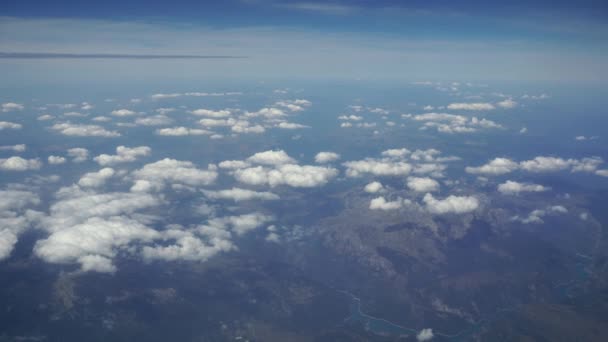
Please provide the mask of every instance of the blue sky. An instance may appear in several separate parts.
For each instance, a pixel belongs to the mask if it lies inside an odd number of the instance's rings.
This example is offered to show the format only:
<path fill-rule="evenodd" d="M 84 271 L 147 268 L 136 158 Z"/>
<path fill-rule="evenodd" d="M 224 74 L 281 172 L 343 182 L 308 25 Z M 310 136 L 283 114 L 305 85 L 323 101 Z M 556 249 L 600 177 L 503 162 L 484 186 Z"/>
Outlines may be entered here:
<path fill-rule="evenodd" d="M 259 77 L 277 77 L 328 76 L 354 78 L 401 78 L 519 80 L 603 81 L 608 69 L 604 58 L 608 45 L 607 6 L 599 1 L 572 2 L 568 1 L 511 1 L 507 3 L 480 1 L 455 2 L 451 1 L 370 1 L 308 2 L 257 0 L 231 0 L 219 2 L 193 1 L 132 1 L 125 3 L 118 1 L 93 2 L 63 1 L 6 2 L 0 5 L 0 37 L 3 52 L 33 52 L 147 54 L 190 54 L 247 56 L 250 60 L 231 63 L 229 68 L 244 76 Z M 220 77 L 222 68 L 199 62 L 190 64 L 191 74 Z M 4 61 L 0 66 L 8 71 L 18 69 L 21 62 Z"/>

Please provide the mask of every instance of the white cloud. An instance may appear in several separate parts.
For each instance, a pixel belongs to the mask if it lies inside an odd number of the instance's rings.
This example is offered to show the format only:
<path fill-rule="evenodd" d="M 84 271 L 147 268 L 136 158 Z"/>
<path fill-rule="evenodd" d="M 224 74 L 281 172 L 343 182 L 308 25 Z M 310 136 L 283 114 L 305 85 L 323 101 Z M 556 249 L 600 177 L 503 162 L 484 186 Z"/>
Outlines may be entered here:
<path fill-rule="evenodd" d="M 131 110 L 125 109 L 119 109 L 117 110 L 113 110 L 111 113 L 111 115 L 122 117 L 128 116 L 132 116 L 137 114 L 136 112 Z"/>
<path fill-rule="evenodd" d="M 69 136 L 86 136 L 109 137 L 117 137 L 121 134 L 115 131 L 110 131 L 100 126 L 96 125 L 78 124 L 74 124 L 67 122 L 53 125 L 52 129 L 64 135 Z"/>
<path fill-rule="evenodd" d="M 20 152 L 24 152 L 26 149 L 26 145 L 24 144 L 19 144 L 15 145 L 10 145 L 0 146 L 0 151 L 7 151 Z"/>
<path fill-rule="evenodd" d="M 398 158 L 402 158 L 406 156 L 412 152 L 405 148 L 400 148 L 402 149 L 392 149 L 386 150 L 381 153 L 384 157 Z"/>
<path fill-rule="evenodd" d="M 521 169 L 532 172 L 540 173 L 541 172 L 552 172 L 562 170 L 569 168 L 572 164 L 574 160 L 566 160 L 561 158 L 540 156 L 530 160 L 524 161 L 520 163 Z"/>
<path fill-rule="evenodd" d="M 50 120 L 55 118 L 55 117 L 49 114 L 45 114 L 40 116 L 36 119 L 40 121 L 45 121 Z"/>
<path fill-rule="evenodd" d="M 509 99 L 506 99 L 497 103 L 498 106 L 504 108 L 508 109 L 513 108 L 517 106 L 517 102 L 511 99 L 512 98 L 507 98 Z"/>
<path fill-rule="evenodd" d="M 499 175 L 509 173 L 518 169 L 519 165 L 518 163 L 506 158 L 496 158 L 486 164 L 478 167 L 466 167 L 465 169 L 467 173 L 475 174 L 492 175 Z"/>
<path fill-rule="evenodd" d="M 50 155 L 52 156 L 48 156 L 48 163 L 52 165 L 57 165 L 62 164 L 66 162 L 66 158 L 65 157 Z"/>
<path fill-rule="evenodd" d="M 43 165 L 38 159 L 25 159 L 17 156 L 13 156 L 5 159 L 0 159 L 0 170 L 11 171 L 17 171 L 38 170 Z"/>
<path fill-rule="evenodd" d="M 403 205 L 404 204 L 404 200 L 400 198 L 399 198 L 393 201 L 387 201 L 384 197 L 380 196 L 380 197 L 375 198 L 370 201 L 369 209 L 372 210 L 384 210 L 384 211 L 400 209 Z"/>
<path fill-rule="evenodd" d="M 447 106 L 448 109 L 453 110 L 471 110 L 473 111 L 492 110 L 496 108 L 490 103 L 452 103 Z"/>
<path fill-rule="evenodd" d="M 518 221 L 525 224 L 539 224 L 544 223 L 543 217 L 549 215 L 564 214 L 568 212 L 566 208 L 560 205 L 555 205 L 553 206 L 549 206 L 544 209 L 538 209 L 534 210 L 526 217 L 515 216 L 511 218 L 514 221 Z"/>
<path fill-rule="evenodd" d="M 281 150 L 267 150 L 269 151 L 260 152 L 256 153 L 248 158 L 247 161 L 251 163 L 257 164 L 270 165 L 277 165 L 284 164 L 295 163 L 295 160 L 289 156 L 285 151 Z"/>
<path fill-rule="evenodd" d="M 451 195 L 444 199 L 436 199 L 432 194 L 428 193 L 422 198 L 428 211 L 435 214 L 439 214 L 456 213 L 456 214 L 467 213 L 475 210 L 479 207 L 479 203 L 478 199 L 472 196 L 457 196 Z"/>
<path fill-rule="evenodd" d="M 156 115 L 144 117 L 140 117 L 135 120 L 135 124 L 145 126 L 159 126 L 172 124 L 173 120 L 165 115 L 159 114 L 160 115 Z"/>
<path fill-rule="evenodd" d="M 595 173 L 596 174 L 600 176 L 607 177 L 608 177 L 608 169 L 604 169 L 600 170 L 596 170 Z"/>
<path fill-rule="evenodd" d="M 522 183 L 514 181 L 509 180 L 504 183 L 498 185 L 497 190 L 504 194 L 514 195 L 518 194 L 522 192 L 541 192 L 549 190 L 549 188 L 538 184 L 526 183 Z"/>
<path fill-rule="evenodd" d="M 87 149 L 83 148 L 72 148 L 68 150 L 68 156 L 73 157 L 72 161 L 76 163 L 78 163 L 83 162 L 87 160 L 89 156 L 89 152 Z"/>
<path fill-rule="evenodd" d="M 264 117 L 268 119 L 274 119 L 281 118 L 287 115 L 284 111 L 278 108 L 269 107 L 271 108 L 266 107 L 268 108 L 263 108 L 256 112 L 246 112 L 245 115 L 247 117 Z"/>
<path fill-rule="evenodd" d="M 20 111 L 24 109 L 24 106 L 21 104 L 10 102 L 5 103 L 1 104 L 2 112 L 19 111 Z"/>
<path fill-rule="evenodd" d="M 346 162 L 342 164 L 347 167 L 346 174 L 349 177 L 358 177 L 366 174 L 370 174 L 378 176 L 393 176 L 406 175 L 410 173 L 413 167 L 408 163 L 401 161 L 367 159 L 365 160 Z"/>
<path fill-rule="evenodd" d="M 440 186 L 438 182 L 432 178 L 424 177 L 407 177 L 407 186 L 412 190 L 418 192 L 431 192 L 438 191 Z"/>
<path fill-rule="evenodd" d="M 84 174 L 79 180 L 78 185 L 84 187 L 99 187 L 105 184 L 108 179 L 114 176 L 115 172 L 112 168 L 104 168 L 96 172 L 92 172 Z"/>
<path fill-rule="evenodd" d="M 295 129 L 310 128 L 310 126 L 308 126 L 300 124 L 288 122 L 280 122 L 276 127 L 283 129 Z"/>
<path fill-rule="evenodd" d="M 370 193 L 375 193 L 380 192 L 385 190 L 383 186 L 380 182 L 376 181 L 369 183 L 364 187 L 364 191 Z"/>
<path fill-rule="evenodd" d="M 100 165 L 105 166 L 114 165 L 119 163 L 132 162 L 138 159 L 138 157 L 149 156 L 152 148 L 146 146 L 142 146 L 131 148 L 123 146 L 118 146 L 116 149 L 116 155 L 101 154 L 93 159 Z"/>
<path fill-rule="evenodd" d="M 225 169 L 237 169 L 246 168 L 252 165 L 247 162 L 239 160 L 227 160 L 219 163 L 219 167 Z"/>
<path fill-rule="evenodd" d="M 172 128 L 165 128 L 156 130 L 156 135 L 167 136 L 179 136 L 200 135 L 208 135 L 213 132 L 207 130 L 201 129 L 195 129 L 184 127 L 174 127 Z"/>
<path fill-rule="evenodd" d="M 21 129 L 22 127 L 22 125 L 16 123 L 4 121 L 0 121 L 0 131 L 4 129 Z"/>
<path fill-rule="evenodd" d="M 214 183 L 218 175 L 213 166 L 206 170 L 197 169 L 194 164 L 188 161 L 181 161 L 165 158 L 165 159 L 152 163 L 146 165 L 142 168 L 133 172 L 132 175 L 135 180 L 135 183 L 131 190 L 134 191 L 144 191 L 159 190 L 168 184 L 180 184 L 197 187 Z"/>
<path fill-rule="evenodd" d="M 338 170 L 333 168 L 313 166 L 306 165 L 302 166 L 295 164 L 283 164 L 277 165 L 273 169 L 261 166 L 235 170 L 234 177 L 239 181 L 246 184 L 255 185 L 269 185 L 272 187 L 280 185 L 286 185 L 294 187 L 315 187 L 324 185 L 338 174 Z"/>
<path fill-rule="evenodd" d="M 427 341 L 431 340 L 434 336 L 432 329 L 428 328 L 424 329 L 423 329 L 418 333 L 416 337 L 417 341 L 421 342 L 423 341 Z"/>
<path fill-rule="evenodd" d="M 315 162 L 320 163 L 327 163 L 332 162 L 339 159 L 340 155 L 336 153 L 332 152 L 320 152 L 316 154 L 315 158 Z"/>
<path fill-rule="evenodd" d="M 249 133 L 260 134 L 265 132 L 265 128 L 263 126 L 259 125 L 253 125 L 252 127 L 248 121 L 244 120 L 238 120 L 231 128 L 231 130 L 236 133 Z"/>
<path fill-rule="evenodd" d="M 339 120 L 352 121 L 359 121 L 363 120 L 363 118 L 362 116 L 352 115 L 342 115 L 338 117 Z"/>
<path fill-rule="evenodd" d="M 207 109 L 196 109 L 191 112 L 192 114 L 200 116 L 204 116 L 212 118 L 225 118 L 230 116 L 231 114 L 230 110 L 225 109 L 216 111 Z"/>
<path fill-rule="evenodd" d="M 226 199 L 233 200 L 236 202 L 250 200 L 278 200 L 279 196 L 273 193 L 269 192 L 258 192 L 246 189 L 238 188 L 234 187 L 230 189 L 215 191 L 202 191 L 206 196 L 213 199 Z"/>
<path fill-rule="evenodd" d="M 36 212 L 30 210 L 26 210 L 27 207 L 39 204 L 40 200 L 38 196 L 32 192 L 19 190 L 0 190 L 0 260 L 6 259 L 12 252 L 20 234 L 31 225 L 36 216 Z"/>

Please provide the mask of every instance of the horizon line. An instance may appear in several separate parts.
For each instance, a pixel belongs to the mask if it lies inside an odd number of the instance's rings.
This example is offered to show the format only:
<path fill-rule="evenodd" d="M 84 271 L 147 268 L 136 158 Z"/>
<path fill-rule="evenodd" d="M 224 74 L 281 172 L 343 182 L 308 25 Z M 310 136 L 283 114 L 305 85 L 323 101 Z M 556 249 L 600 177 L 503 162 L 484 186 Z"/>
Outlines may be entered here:
<path fill-rule="evenodd" d="M 237 59 L 250 58 L 247 56 L 219 55 L 201 55 L 177 54 L 173 55 L 151 54 L 121 54 L 99 53 L 63 53 L 41 52 L 0 52 L 0 59 Z"/>

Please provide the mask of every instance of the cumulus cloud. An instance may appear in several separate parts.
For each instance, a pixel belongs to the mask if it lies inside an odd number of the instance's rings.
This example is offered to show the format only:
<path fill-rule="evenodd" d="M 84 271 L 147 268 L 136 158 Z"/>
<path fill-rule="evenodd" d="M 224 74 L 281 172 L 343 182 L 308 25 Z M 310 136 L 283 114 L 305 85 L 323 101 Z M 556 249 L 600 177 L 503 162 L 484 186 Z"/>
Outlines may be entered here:
<path fill-rule="evenodd" d="M 502 128 L 501 125 L 493 121 L 483 118 L 479 119 L 476 117 L 467 117 L 460 115 L 441 113 L 427 113 L 425 114 L 417 115 L 412 118 L 416 121 L 424 121 L 425 123 L 422 129 L 431 128 L 436 128 L 438 132 L 445 133 L 467 133 L 476 132 L 479 128 L 488 129 L 495 129 Z"/>
<path fill-rule="evenodd" d="M 236 202 L 250 200 L 278 200 L 279 196 L 273 193 L 269 192 L 259 192 L 246 189 L 238 188 L 234 187 L 230 189 L 215 191 L 202 191 L 206 196 L 213 199 L 224 199 L 233 200 Z"/>
<path fill-rule="evenodd" d="M 549 190 L 550 188 L 537 184 L 529 183 L 522 183 L 514 181 L 509 180 L 504 183 L 498 185 L 497 190 L 503 194 L 514 195 L 518 194 L 522 192 L 541 192 Z"/>
<path fill-rule="evenodd" d="M 517 102 L 511 99 L 512 98 L 507 98 L 509 99 L 506 99 L 497 103 L 498 106 L 504 108 L 508 109 L 513 108 L 517 106 Z"/>
<path fill-rule="evenodd" d="M 194 129 L 185 127 L 181 127 L 165 128 L 156 130 L 156 135 L 167 136 L 179 136 L 200 135 L 208 135 L 213 132 L 207 130 L 201 129 Z"/>
<path fill-rule="evenodd" d="M 518 221 L 525 224 L 540 224 L 544 223 L 543 217 L 550 215 L 564 214 L 569 211 L 563 206 L 559 205 L 555 205 L 553 206 L 549 206 L 544 209 L 538 209 L 534 210 L 526 217 L 515 216 L 511 218 L 514 221 Z"/>
<path fill-rule="evenodd" d="M 186 161 L 182 161 L 167 158 L 153 163 L 146 164 L 142 169 L 132 172 L 132 177 L 136 180 L 130 191 L 140 192 L 157 191 L 162 189 L 168 184 L 181 184 L 195 187 L 207 185 L 214 183 L 218 175 L 214 167 L 210 167 L 206 170 L 198 169 L 192 162 Z"/>
<path fill-rule="evenodd" d="M 251 166 L 251 164 L 247 162 L 240 160 L 228 160 L 220 162 L 218 166 L 223 169 L 237 169 L 246 168 L 250 166 Z"/>
<path fill-rule="evenodd" d="M 381 155 L 385 157 L 398 158 L 402 158 L 406 156 L 412 152 L 405 148 L 400 148 L 402 149 L 392 149 L 386 150 L 381 153 Z"/>
<path fill-rule="evenodd" d="M 569 168 L 572 164 L 574 160 L 566 160 L 561 158 L 540 156 L 530 160 L 520 162 L 521 169 L 532 172 L 551 172 L 563 170 Z"/>
<path fill-rule="evenodd" d="M 6 129 L 21 129 L 22 127 L 22 125 L 16 123 L 4 121 L 0 121 L 0 131 Z"/>
<path fill-rule="evenodd" d="M 384 197 L 380 196 L 380 197 L 375 198 L 370 201 L 369 210 L 382 210 L 386 211 L 399 209 L 409 202 L 408 200 L 404 200 L 399 198 L 393 201 L 387 201 Z"/>
<path fill-rule="evenodd" d="M 19 111 L 20 111 L 24 109 L 24 106 L 21 104 L 12 102 L 9 102 L 1 104 L 2 112 Z"/>
<path fill-rule="evenodd" d="M 34 192 L 19 190 L 0 190 L 0 261 L 8 258 L 12 252 L 20 234 L 31 225 L 32 221 L 37 217 L 35 213 L 27 208 L 41 203 L 39 198 Z"/>
<path fill-rule="evenodd" d="M 227 109 L 221 110 L 216 111 L 207 109 L 198 109 L 191 111 L 192 114 L 200 116 L 204 116 L 214 118 L 225 118 L 230 116 L 231 115 L 231 111 Z"/>
<path fill-rule="evenodd" d="M 47 159 L 49 164 L 53 165 L 57 165 L 62 164 L 66 162 L 66 158 L 64 157 L 51 155 Z"/>
<path fill-rule="evenodd" d="M 116 155 L 101 154 L 93 159 L 100 165 L 105 166 L 114 165 L 119 163 L 132 162 L 143 156 L 147 156 L 151 153 L 151 148 L 146 146 L 142 146 L 131 148 L 123 146 L 118 146 L 116 149 Z"/>
<path fill-rule="evenodd" d="M 138 118 L 134 121 L 136 125 L 149 126 L 157 126 L 168 125 L 172 123 L 173 121 L 172 119 L 164 115 L 155 115 L 151 116 L 143 117 Z"/>
<path fill-rule="evenodd" d="M 276 165 L 292 163 L 296 161 L 288 155 L 285 151 L 281 150 L 270 150 L 262 152 L 256 153 L 248 158 L 247 161 L 251 163 L 257 164 L 270 165 Z"/>
<path fill-rule="evenodd" d="M 431 192 L 438 191 L 440 186 L 438 182 L 432 178 L 424 177 L 407 177 L 407 187 L 416 192 Z"/>
<path fill-rule="evenodd" d="M 73 157 L 72 161 L 76 163 L 78 163 L 83 162 L 87 160 L 89 156 L 89 152 L 87 149 L 83 148 L 72 148 L 68 150 L 68 156 Z"/>
<path fill-rule="evenodd" d="M 417 341 L 421 342 L 423 341 L 427 341 L 431 340 L 434 336 L 432 329 L 428 328 L 424 329 L 423 329 L 418 333 L 416 337 Z"/>
<path fill-rule="evenodd" d="M 496 109 L 494 105 L 490 103 L 452 103 L 447 106 L 448 109 L 453 110 L 467 110 L 476 111 L 491 110 Z"/>
<path fill-rule="evenodd" d="M 234 177 L 240 182 L 252 185 L 269 185 L 273 187 L 281 185 L 287 185 L 293 187 L 316 187 L 325 185 L 338 174 L 338 170 L 333 168 L 316 166 L 291 164 L 281 164 L 271 168 L 260 166 L 234 170 Z"/>
<path fill-rule="evenodd" d="M 423 201 L 428 211 L 434 214 L 445 214 L 452 213 L 459 214 L 471 212 L 475 210 L 479 207 L 479 203 L 478 199 L 472 196 L 457 196 L 451 195 L 443 199 L 436 199 L 432 194 L 428 193 L 424 196 Z"/>
<path fill-rule="evenodd" d="M 346 162 L 343 164 L 346 168 L 346 175 L 349 177 L 358 177 L 367 174 L 378 176 L 393 176 L 406 175 L 410 173 L 413 167 L 409 163 L 402 161 L 381 160 L 371 159 Z"/>
<path fill-rule="evenodd" d="M 111 113 L 111 115 L 122 117 L 128 116 L 132 116 L 137 114 L 136 112 L 131 110 L 125 109 L 119 109 L 117 110 L 113 110 Z"/>
<path fill-rule="evenodd" d="M 15 156 L 4 159 L 0 159 L 0 170 L 9 171 L 19 171 L 36 170 L 40 169 L 42 165 L 41 161 L 37 159 L 25 159 L 18 156 Z"/>
<path fill-rule="evenodd" d="M 115 172 L 112 168 L 104 168 L 96 172 L 87 173 L 80 178 L 78 185 L 84 187 L 99 187 L 105 184 L 106 181 L 113 176 L 114 176 Z"/>
<path fill-rule="evenodd" d="M 68 122 L 66 123 L 61 123 L 53 125 L 51 128 L 56 131 L 64 135 L 69 136 L 79 136 L 84 137 L 84 136 L 107 137 L 117 137 L 121 134 L 115 131 L 110 131 L 98 125 L 78 124 L 73 124 Z"/>
<path fill-rule="evenodd" d="M 332 152 L 320 152 L 316 154 L 315 158 L 315 162 L 320 163 L 327 163 L 332 162 L 339 159 L 340 155 L 336 153 Z"/>
<path fill-rule="evenodd" d="M 519 164 L 507 158 L 496 158 L 486 164 L 478 167 L 466 167 L 465 170 L 468 173 L 474 174 L 491 175 L 499 175 L 509 173 L 518 169 L 519 168 Z"/>
<path fill-rule="evenodd" d="M 283 129 L 288 129 L 290 130 L 295 129 L 310 128 L 310 126 L 289 122 L 280 122 L 276 127 Z"/>
<path fill-rule="evenodd" d="M 7 151 L 20 152 L 24 152 L 26 149 L 26 145 L 24 144 L 19 144 L 15 145 L 10 145 L 0 146 L 0 151 Z"/>
<path fill-rule="evenodd" d="M 380 182 L 376 181 L 369 183 L 364 187 L 364 191 L 370 193 L 377 193 L 385 190 L 383 186 Z"/>

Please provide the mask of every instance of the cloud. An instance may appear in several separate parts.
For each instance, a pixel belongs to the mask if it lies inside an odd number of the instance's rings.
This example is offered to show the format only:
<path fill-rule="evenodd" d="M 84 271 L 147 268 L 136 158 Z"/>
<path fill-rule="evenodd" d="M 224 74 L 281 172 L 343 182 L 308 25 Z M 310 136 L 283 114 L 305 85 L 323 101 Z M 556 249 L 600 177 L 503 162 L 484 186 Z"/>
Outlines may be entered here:
<path fill-rule="evenodd" d="M 448 109 L 453 110 L 467 110 L 476 111 L 491 110 L 495 109 L 495 106 L 490 103 L 452 103 L 447 106 Z"/>
<path fill-rule="evenodd" d="M 271 168 L 259 166 L 242 169 L 238 169 L 234 171 L 234 177 L 240 182 L 252 185 L 269 185 L 273 187 L 281 185 L 286 185 L 294 187 L 316 187 L 325 185 L 338 174 L 338 170 L 332 168 L 315 166 L 290 164 L 275 165 L 275 168 Z"/>
<path fill-rule="evenodd" d="M 516 181 L 507 180 L 506 182 L 498 185 L 497 190 L 504 194 L 512 195 L 516 195 L 522 192 L 541 192 L 549 190 L 550 188 L 537 184 L 516 182 Z"/>
<path fill-rule="evenodd" d="M 49 164 L 54 165 L 64 164 L 66 162 L 66 158 L 65 157 L 50 155 L 47 159 Z"/>
<path fill-rule="evenodd" d="M 78 124 L 73 124 L 68 122 L 66 123 L 62 123 L 56 124 L 51 127 L 53 130 L 57 131 L 62 134 L 68 136 L 79 136 L 112 137 L 117 137 L 121 134 L 115 131 L 110 131 L 98 125 Z"/>
<path fill-rule="evenodd" d="M 270 165 L 277 165 L 284 164 L 295 163 L 295 160 L 289 156 L 285 151 L 281 150 L 270 150 L 262 152 L 256 153 L 248 158 L 247 161 L 251 163 L 257 164 Z"/>
<path fill-rule="evenodd" d="M 497 129 L 503 126 L 491 120 L 483 118 L 479 119 L 476 117 L 469 118 L 461 115 L 442 113 L 427 113 L 414 116 L 413 119 L 416 121 L 425 121 L 423 129 L 430 127 L 436 128 L 438 132 L 445 133 L 469 133 L 476 132 L 479 128 L 486 129 Z"/>
<path fill-rule="evenodd" d="M 218 166 L 223 169 L 240 169 L 249 167 L 251 164 L 247 162 L 239 160 L 227 160 L 219 163 Z"/>
<path fill-rule="evenodd" d="M 200 116 L 204 116 L 212 118 L 225 118 L 230 116 L 231 114 L 230 110 L 225 109 L 216 111 L 207 109 L 197 109 L 190 112 L 192 113 L 192 114 Z"/>
<path fill-rule="evenodd" d="M 111 116 L 112 115 L 120 117 L 131 116 L 138 114 L 136 112 L 131 110 L 125 109 L 119 109 L 118 110 L 114 110 L 111 112 Z"/>
<path fill-rule="evenodd" d="M 406 175 L 410 173 L 413 167 L 408 163 L 401 161 L 367 159 L 365 160 L 353 161 L 342 163 L 346 168 L 346 175 L 349 177 L 359 177 L 365 174 L 369 174 L 377 176 L 393 176 Z"/>
<path fill-rule="evenodd" d="M 377 193 L 385 190 L 383 186 L 380 182 L 376 181 L 369 183 L 364 187 L 364 191 L 370 193 Z"/>
<path fill-rule="evenodd" d="M 99 187 L 105 184 L 108 179 L 114 176 L 115 172 L 112 168 L 104 168 L 96 172 L 87 173 L 81 177 L 79 181 L 78 180 L 78 185 L 82 187 Z"/>
<path fill-rule="evenodd" d="M 0 170 L 9 171 L 17 171 L 38 170 L 43 164 L 37 159 L 25 159 L 17 156 L 13 156 L 5 159 L 0 159 Z"/>
<path fill-rule="evenodd" d="M 200 135 L 208 135 L 213 132 L 207 130 L 201 129 L 195 129 L 184 127 L 174 127 L 172 128 L 165 128 L 156 130 L 156 135 L 167 136 L 179 136 Z"/>
<path fill-rule="evenodd" d="M 351 121 L 359 121 L 363 120 L 363 118 L 362 116 L 352 115 L 342 115 L 338 117 L 338 120 Z"/>
<path fill-rule="evenodd" d="M 72 148 L 68 150 L 68 156 L 73 157 L 72 161 L 76 163 L 78 163 L 83 162 L 87 160 L 89 156 L 89 152 L 87 149 L 83 148 Z"/>
<path fill-rule="evenodd" d="M 164 115 L 160 114 L 161 115 L 156 115 L 145 117 L 140 117 L 135 120 L 135 124 L 145 126 L 157 126 L 168 125 L 172 123 L 173 121 L 172 119 Z"/>
<path fill-rule="evenodd" d="M 308 126 L 300 124 L 288 122 L 280 122 L 276 127 L 283 129 L 295 129 L 310 128 L 310 126 Z"/>
<path fill-rule="evenodd" d="M 130 191 L 140 192 L 157 191 L 163 189 L 166 185 L 179 184 L 196 187 L 207 185 L 214 183 L 218 175 L 214 167 L 210 167 L 206 170 L 198 169 L 192 162 L 186 161 L 181 161 L 167 158 L 153 163 L 147 164 L 142 168 L 131 172 L 135 182 Z"/>
<path fill-rule="evenodd" d="M 525 224 L 540 224 L 545 222 L 542 218 L 548 215 L 564 214 L 568 212 L 566 208 L 560 205 L 555 205 L 553 206 L 549 206 L 544 209 L 538 209 L 534 210 L 526 217 L 515 216 L 511 218 L 514 221 L 518 221 Z"/>
<path fill-rule="evenodd" d="M 4 121 L 0 121 L 0 131 L 6 129 L 21 129 L 23 126 L 20 124 L 15 123 L 11 122 Z"/>
<path fill-rule="evenodd" d="M 403 199 L 399 198 L 393 201 L 387 201 L 384 197 L 380 196 L 380 197 L 375 198 L 370 201 L 369 209 L 372 210 L 382 210 L 386 211 L 400 209 L 404 204 L 405 203 Z"/>
<path fill-rule="evenodd" d="M 263 126 L 259 125 L 255 125 L 251 126 L 249 122 L 245 120 L 238 120 L 231 128 L 231 130 L 236 133 L 249 133 L 260 134 L 265 132 L 265 128 Z"/>
<path fill-rule="evenodd" d="M 396 158 L 402 158 L 406 156 L 412 152 L 407 149 L 408 148 L 403 148 L 399 149 L 392 149 L 386 150 L 381 153 L 381 155 L 385 157 Z"/>
<path fill-rule="evenodd" d="M 30 226 L 36 215 L 35 212 L 26 209 L 32 206 L 40 204 L 39 196 L 32 192 L 20 190 L 0 190 L 0 261 L 8 258 L 12 252 L 20 234 Z"/>
<path fill-rule="evenodd" d="M 518 163 L 506 158 L 496 158 L 486 164 L 478 167 L 466 167 L 465 170 L 468 173 L 474 174 L 491 175 L 499 175 L 509 173 L 518 169 L 519 165 Z"/>
<path fill-rule="evenodd" d="M 435 180 L 431 178 L 425 177 L 407 177 L 407 186 L 412 190 L 418 192 L 433 192 L 439 190 L 439 183 Z"/>
<path fill-rule="evenodd" d="M 517 106 L 517 102 L 511 99 L 512 98 L 507 98 L 509 99 L 506 99 L 497 103 L 498 106 L 503 108 L 508 109 L 513 108 Z"/>
<path fill-rule="evenodd" d="M 24 108 L 25 107 L 21 104 L 10 102 L 6 102 L 8 103 L 3 103 L 1 106 L 2 112 L 19 111 L 23 110 Z"/>
<path fill-rule="evenodd" d="M 418 333 L 416 337 L 417 341 L 421 342 L 423 341 L 427 341 L 431 340 L 434 336 L 432 329 L 428 328 L 424 329 L 423 329 Z"/>
<path fill-rule="evenodd" d="M 315 158 L 315 162 L 318 163 L 327 163 L 335 161 L 339 159 L 340 155 L 336 153 L 332 152 L 320 152 L 316 154 Z"/>
<path fill-rule="evenodd" d="M 151 148 L 147 146 L 142 146 L 131 148 L 123 146 L 118 146 L 116 149 L 116 155 L 101 154 L 93 159 L 100 165 L 105 166 L 114 165 L 119 163 L 132 162 L 138 159 L 138 157 L 148 156 L 151 152 Z"/>
<path fill-rule="evenodd" d="M 273 193 L 269 192 L 258 192 L 250 190 L 233 187 L 232 189 L 223 190 L 215 191 L 202 191 L 206 196 L 213 199 L 226 199 L 233 200 L 236 202 L 250 200 L 277 200 L 281 197 Z"/>
<path fill-rule="evenodd" d="M 0 151 L 7 151 L 20 152 L 24 152 L 26 149 L 26 145 L 24 144 L 19 144 L 15 145 L 8 145 L 0 146 Z"/>
<path fill-rule="evenodd" d="M 596 174 L 600 176 L 607 177 L 608 177 L 608 169 L 604 169 L 600 170 L 596 170 L 595 173 Z"/>
<path fill-rule="evenodd" d="M 563 170 L 569 168 L 572 164 L 574 160 L 566 160 L 561 158 L 540 156 L 530 160 L 524 161 L 520 163 L 521 169 L 528 171 L 537 173 L 546 172 L 551 172 Z"/>
<path fill-rule="evenodd" d="M 445 214 L 452 213 L 459 214 L 471 212 L 475 210 L 479 207 L 479 203 L 478 199 L 472 196 L 457 196 L 451 195 L 444 199 L 436 199 L 432 194 L 428 193 L 424 196 L 423 201 L 428 211 L 434 214 Z"/>

